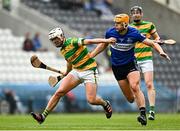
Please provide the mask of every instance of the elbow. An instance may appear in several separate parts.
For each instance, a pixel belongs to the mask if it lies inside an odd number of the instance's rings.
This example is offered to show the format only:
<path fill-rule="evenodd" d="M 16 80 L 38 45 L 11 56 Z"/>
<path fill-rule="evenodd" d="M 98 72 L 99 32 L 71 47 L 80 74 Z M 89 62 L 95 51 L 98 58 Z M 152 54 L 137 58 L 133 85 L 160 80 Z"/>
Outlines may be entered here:
<path fill-rule="evenodd" d="M 149 46 L 153 48 L 154 48 L 156 43 L 152 42 L 154 41 L 150 41 L 146 44 Z"/>
<path fill-rule="evenodd" d="M 155 48 L 155 43 L 151 43 L 150 46 L 153 48 Z"/>

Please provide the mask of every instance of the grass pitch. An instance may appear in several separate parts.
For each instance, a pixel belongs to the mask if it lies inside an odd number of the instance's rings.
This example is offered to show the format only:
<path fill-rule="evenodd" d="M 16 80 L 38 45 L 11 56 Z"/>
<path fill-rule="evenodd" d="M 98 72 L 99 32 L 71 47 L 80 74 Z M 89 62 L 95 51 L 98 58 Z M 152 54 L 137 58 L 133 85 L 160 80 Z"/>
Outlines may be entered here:
<path fill-rule="evenodd" d="M 147 126 L 142 126 L 136 121 L 137 114 L 120 114 L 114 113 L 111 119 L 106 119 L 105 115 L 102 113 L 90 113 L 86 114 L 83 113 L 79 114 L 50 114 L 44 123 L 40 125 L 36 121 L 32 119 L 31 115 L 0 115 L 0 130 L 180 130 L 180 114 L 157 114 L 156 116 L 156 120 L 154 121 L 149 121 L 148 119 L 148 123 Z"/>

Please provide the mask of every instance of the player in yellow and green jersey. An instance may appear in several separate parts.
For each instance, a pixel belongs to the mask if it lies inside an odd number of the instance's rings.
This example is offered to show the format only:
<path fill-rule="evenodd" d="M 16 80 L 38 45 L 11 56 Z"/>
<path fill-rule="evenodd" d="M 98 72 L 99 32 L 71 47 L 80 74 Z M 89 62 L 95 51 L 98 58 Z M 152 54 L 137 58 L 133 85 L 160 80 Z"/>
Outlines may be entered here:
<path fill-rule="evenodd" d="M 135 48 L 135 54 L 138 66 L 143 74 L 145 82 L 147 88 L 149 104 L 150 108 L 149 112 L 149 116 L 148 119 L 151 120 L 155 120 L 155 89 L 153 81 L 153 71 L 154 71 L 153 67 L 153 63 L 152 48 L 140 42 L 137 42 Z M 156 30 L 156 29 L 155 25 L 151 22 L 142 20 L 143 15 L 143 11 L 141 7 L 139 6 L 135 6 L 131 8 L 131 15 L 133 22 L 130 24 L 141 32 L 140 33 L 146 36 L 146 38 L 152 38 L 155 40 L 159 40 L 160 38 Z"/>
<path fill-rule="evenodd" d="M 104 108 L 106 116 L 109 120 L 112 114 L 112 109 L 110 104 L 108 100 L 104 100 L 96 95 L 97 91 L 97 83 L 96 78 L 98 74 L 97 71 L 97 65 L 94 59 L 89 57 L 91 56 L 90 55 L 85 45 L 91 44 L 108 43 L 112 43 L 112 44 L 116 42 L 116 39 L 114 38 L 105 39 L 101 38 L 92 39 L 74 38 L 65 38 L 63 31 L 61 28 L 55 28 L 49 32 L 49 40 L 52 42 L 55 47 L 60 48 L 60 52 L 64 57 L 67 62 L 67 68 L 66 72 L 63 72 L 64 77 L 65 76 L 61 82 L 60 86 L 56 91 L 49 101 L 47 106 L 43 112 L 42 114 L 37 114 L 33 112 L 31 114 L 36 121 L 41 124 L 45 119 L 50 112 L 54 109 L 61 97 L 62 97 L 71 90 L 77 86 L 81 83 L 84 83 L 86 91 L 86 97 L 88 102 L 93 105 L 100 105 Z"/>

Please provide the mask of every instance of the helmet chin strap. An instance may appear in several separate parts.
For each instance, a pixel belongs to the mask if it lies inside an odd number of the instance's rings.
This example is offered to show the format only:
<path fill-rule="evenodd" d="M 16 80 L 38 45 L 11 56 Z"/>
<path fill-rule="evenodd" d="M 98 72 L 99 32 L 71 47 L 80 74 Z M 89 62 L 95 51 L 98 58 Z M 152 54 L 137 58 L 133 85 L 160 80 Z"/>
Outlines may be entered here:
<path fill-rule="evenodd" d="M 62 43 L 57 46 L 55 47 L 62 47 L 63 45 L 63 43 Z"/>

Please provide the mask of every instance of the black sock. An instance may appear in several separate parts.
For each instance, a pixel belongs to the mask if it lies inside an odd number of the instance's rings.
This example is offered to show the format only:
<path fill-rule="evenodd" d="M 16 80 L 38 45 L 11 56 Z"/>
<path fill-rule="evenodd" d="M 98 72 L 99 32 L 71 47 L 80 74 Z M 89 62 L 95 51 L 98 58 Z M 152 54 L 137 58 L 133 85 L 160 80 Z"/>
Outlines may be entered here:
<path fill-rule="evenodd" d="M 145 107 L 141 107 L 139 108 L 140 112 L 140 115 L 146 115 L 146 108 Z"/>

